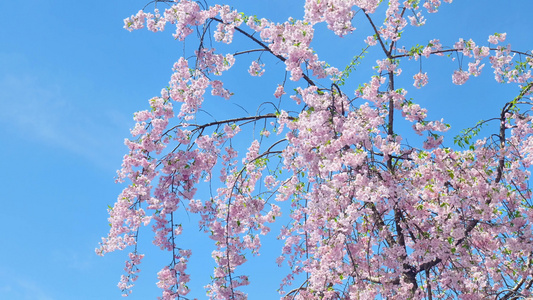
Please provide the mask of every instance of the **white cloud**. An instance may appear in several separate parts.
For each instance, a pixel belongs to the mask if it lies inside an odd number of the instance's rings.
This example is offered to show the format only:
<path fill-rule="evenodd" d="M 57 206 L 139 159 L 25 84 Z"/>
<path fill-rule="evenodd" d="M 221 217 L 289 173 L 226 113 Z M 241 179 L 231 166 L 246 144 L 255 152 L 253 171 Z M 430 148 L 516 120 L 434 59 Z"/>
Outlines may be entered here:
<path fill-rule="evenodd" d="M 0 131 L 7 130 L 28 141 L 36 141 L 49 147 L 57 147 L 69 152 L 79 155 L 104 168 L 117 168 L 116 160 L 110 162 L 107 157 L 111 153 L 115 153 L 120 146 L 122 140 L 114 134 L 123 126 L 126 119 L 121 113 L 112 111 L 102 112 L 95 116 L 93 112 L 84 111 L 76 102 L 80 99 L 69 99 L 69 96 L 65 95 L 64 88 L 58 84 L 48 84 L 31 75 L 15 75 L 9 74 L 0 78 L 0 127 Z"/>
<path fill-rule="evenodd" d="M 76 252 L 76 250 L 63 248 L 54 250 L 52 255 L 52 259 L 59 265 L 64 266 L 70 269 L 81 272 L 87 272 L 91 271 L 95 263 L 95 259 L 99 258 L 94 252 L 93 247 L 88 247 L 82 251 Z"/>
<path fill-rule="evenodd" d="M 40 285 L 36 282 L 28 278 L 16 276 L 12 274 L 7 274 L 4 272 L 0 272 L 0 280 L 2 281 L 2 285 L 0 285 L 0 299 L 7 300 L 54 300 L 54 298 L 47 292 L 45 288 Z"/>
<path fill-rule="evenodd" d="M 32 281 L 23 279 L 18 279 L 16 283 L 17 293 L 21 296 L 21 300 L 25 299 L 40 300 L 53 300 L 53 297 L 49 296 L 45 290 L 36 283 Z"/>

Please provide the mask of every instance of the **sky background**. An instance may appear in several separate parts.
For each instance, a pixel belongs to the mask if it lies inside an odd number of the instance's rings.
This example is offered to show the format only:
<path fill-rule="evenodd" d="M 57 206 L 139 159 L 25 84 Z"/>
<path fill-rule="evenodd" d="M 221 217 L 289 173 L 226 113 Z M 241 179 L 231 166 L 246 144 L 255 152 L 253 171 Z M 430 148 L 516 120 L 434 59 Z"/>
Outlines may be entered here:
<path fill-rule="evenodd" d="M 93 252 L 101 237 L 108 235 L 107 206 L 112 205 L 123 186 L 113 182 L 127 148 L 122 144 L 133 124 L 133 112 L 147 108 L 147 101 L 167 85 L 173 64 L 183 51 L 183 45 L 173 40 L 169 32 L 154 34 L 144 30 L 131 33 L 123 29 L 123 19 L 143 8 L 148 0 L 88 1 L 29 0 L 0 2 L 0 119 L 0 158 L 3 170 L 0 174 L 0 228 L 0 300 L 118 299 L 121 293 L 116 286 L 122 272 L 127 252 L 118 252 L 99 257 Z M 426 27 L 409 30 L 404 41 L 423 44 L 434 38 L 440 38 L 443 45 L 451 46 L 460 36 L 486 46 L 488 35 L 507 31 L 508 41 L 517 50 L 533 50 L 533 20 L 529 12 L 533 11 L 533 1 L 469 0 L 443 5 L 440 14 L 426 15 L 428 19 Z M 430 117 L 452 123 L 452 134 L 482 119 L 496 116 L 501 105 L 516 96 L 518 87 L 496 84 L 488 64 L 480 78 L 472 78 L 463 86 L 451 85 L 451 74 L 459 65 L 446 58 L 424 62 L 423 70 L 428 72 L 431 80 L 427 87 L 419 91 L 412 87 L 411 76 L 419 70 L 419 62 L 401 66 L 408 75 L 404 85 L 417 102 L 428 108 Z M 270 99 L 281 76 L 268 68 L 262 81 L 242 72 L 255 57 L 238 57 L 237 75 L 229 78 L 228 86 L 235 88 L 236 95 L 220 113 L 238 113 L 235 103 L 253 111 L 263 101 Z M 252 273 L 252 287 L 246 289 L 252 299 L 275 299 L 281 272 L 273 264 L 281 249 L 274 243 L 264 246 L 263 255 L 242 271 Z M 331 33 L 316 32 L 326 42 L 313 44 L 320 57 L 341 69 L 363 46 L 361 42 L 368 35 L 365 20 L 357 16 L 355 34 L 343 40 L 335 39 Z M 303 2 L 294 0 L 248 1 L 228 1 L 240 11 L 282 22 L 290 16 L 301 19 Z M 148 254 L 141 265 L 142 272 L 130 299 L 154 299 L 161 294 L 155 284 L 157 271 L 167 263 L 166 257 L 150 245 L 150 237 L 146 235 L 144 252 Z M 206 298 L 201 286 L 206 285 L 212 272 L 210 239 L 194 230 L 182 240 L 200 245 L 191 262 L 192 273 L 200 279 L 191 283 L 193 297 Z M 358 84 L 368 82 L 375 59 L 371 55 L 352 77 Z M 352 93 L 354 88 L 345 87 L 345 92 Z M 445 144 L 453 146 L 449 139 Z"/>

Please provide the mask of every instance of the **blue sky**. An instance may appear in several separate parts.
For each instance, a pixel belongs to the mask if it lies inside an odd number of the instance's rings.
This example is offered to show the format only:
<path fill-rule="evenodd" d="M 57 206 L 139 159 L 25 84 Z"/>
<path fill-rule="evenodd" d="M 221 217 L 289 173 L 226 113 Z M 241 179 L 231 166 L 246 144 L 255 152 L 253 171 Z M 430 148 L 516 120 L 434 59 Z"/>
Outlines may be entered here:
<path fill-rule="evenodd" d="M 0 299 L 60 300 L 65 299 L 119 299 L 120 291 L 116 288 L 127 252 L 112 253 L 102 258 L 94 254 L 94 249 L 107 233 L 107 205 L 112 205 L 123 186 L 114 184 L 114 177 L 126 149 L 122 141 L 129 136 L 133 112 L 147 108 L 147 100 L 156 95 L 168 82 L 173 62 L 179 58 L 183 46 L 172 39 L 168 33 L 155 34 L 144 31 L 130 33 L 123 29 L 123 19 L 142 8 L 148 0 L 91 1 L 28 0 L 0 2 L 3 16 L 0 20 L 0 154 L 3 171 L 0 175 L 0 220 L 2 244 L 0 248 Z M 427 16 L 427 26 L 417 29 L 410 29 L 408 42 L 423 43 L 439 37 L 444 45 L 452 45 L 459 37 L 472 38 L 480 44 L 486 43 L 488 35 L 497 32 L 507 32 L 509 42 L 518 50 L 533 49 L 533 20 L 528 12 L 533 11 L 533 3 L 529 0 L 502 1 L 498 0 L 468 0 L 442 6 L 442 13 Z M 513 98 L 517 92 L 517 87 L 496 84 L 488 65 L 480 78 L 472 78 L 463 86 L 452 86 L 451 75 L 458 63 L 442 59 L 424 63 L 431 79 L 428 87 L 419 91 L 407 84 L 408 93 L 429 109 L 430 117 L 450 122 L 455 132 L 484 118 L 495 116 L 501 104 Z M 313 44 L 319 55 L 326 60 L 331 59 L 339 68 L 361 49 L 367 26 L 364 19 L 358 17 L 354 35 L 344 40 L 333 39 L 332 34 L 316 32 L 328 42 Z M 251 299 L 275 299 L 280 271 L 274 266 L 265 269 L 281 251 L 273 246 L 265 245 L 264 254 L 247 268 L 256 274 L 250 280 L 262 282 L 247 289 Z M 303 1 L 290 0 L 252 1 L 228 1 L 241 11 L 282 22 L 289 16 L 301 17 Z M 146 239 L 147 258 L 143 261 L 141 277 L 130 299 L 154 299 L 160 294 L 155 285 L 155 274 L 167 261 Z M 211 265 L 201 265 L 210 258 L 210 240 L 195 231 L 184 238 L 201 241 L 194 263 L 194 274 L 204 274 L 200 282 L 193 282 L 193 296 L 204 299 L 203 287 L 211 274 Z M 267 69 L 264 80 L 273 86 L 272 91 L 248 87 L 228 104 L 229 110 L 235 110 L 235 103 L 254 110 L 265 98 L 271 96 L 280 77 Z M 370 59 L 353 75 L 358 84 L 368 81 L 375 59 Z M 261 80 L 248 78 L 230 78 L 229 84 L 237 88 L 244 81 L 259 84 Z M 403 66 L 404 71 L 418 69 L 417 63 Z M 244 57 L 241 68 L 246 68 L 253 57 Z M 289 3 L 287 7 L 281 9 L 283 3 Z"/>

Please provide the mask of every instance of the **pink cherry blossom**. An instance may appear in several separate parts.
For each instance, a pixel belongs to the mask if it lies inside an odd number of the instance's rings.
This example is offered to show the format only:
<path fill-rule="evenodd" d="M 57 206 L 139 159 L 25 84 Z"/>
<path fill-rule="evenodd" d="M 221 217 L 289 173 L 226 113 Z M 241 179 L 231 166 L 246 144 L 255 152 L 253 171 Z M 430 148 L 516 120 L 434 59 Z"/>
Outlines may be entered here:
<path fill-rule="evenodd" d="M 506 38 L 506 33 L 495 33 L 495 35 L 493 35 L 489 36 L 489 40 L 488 38 L 489 43 L 494 44 L 498 44 L 500 42 L 504 42 Z"/>
<path fill-rule="evenodd" d="M 265 71 L 265 70 L 261 68 L 264 67 L 264 64 L 260 64 L 256 61 L 252 61 L 252 63 L 250 66 L 248 71 L 250 75 L 259 77 L 263 75 Z"/>
<path fill-rule="evenodd" d="M 279 289 L 282 299 L 508 299 L 532 297 L 533 216 L 529 183 L 533 161 L 533 118 L 531 112 L 533 52 L 516 51 L 512 46 L 482 46 L 483 42 L 462 38 L 452 45 L 443 45 L 437 37 L 420 45 L 410 45 L 408 26 L 424 26 L 444 3 L 453 1 L 305 0 L 303 18 L 276 22 L 257 16 L 250 16 L 229 6 L 184 0 L 169 4 L 164 13 L 140 11 L 124 21 L 125 30 L 163 31 L 172 25 L 173 37 L 179 42 L 187 40 L 183 56 L 176 59 L 168 85 L 148 101 L 147 108 L 136 113 L 117 182 L 128 182 L 109 211 L 109 232 L 96 251 L 99 255 L 129 248 L 130 253 L 118 286 L 125 296 L 129 294 L 140 273 L 143 226 L 150 226 L 152 243 L 168 255 L 168 262 L 158 267 L 157 282 L 162 299 L 182 299 L 191 294 L 189 259 L 195 254 L 192 241 L 185 239 L 181 215 L 196 214 L 200 231 L 212 240 L 211 258 L 215 266 L 206 287 L 209 299 L 247 299 L 245 286 L 259 284 L 243 269 L 252 255 L 260 255 L 272 235 L 281 240 L 280 255 L 272 264 L 284 267 Z M 407 93 L 411 80 L 406 74 L 413 74 L 413 87 L 420 88 L 428 84 L 427 62 L 448 54 L 457 59 L 452 82 L 466 87 L 469 76 L 482 76 L 483 67 L 491 68 L 497 82 L 515 84 L 517 92 L 490 118 L 462 131 L 451 143 L 447 131 L 452 127 L 442 119 L 436 121 L 418 98 Z M 357 22 L 367 22 L 363 33 L 351 36 L 363 44 L 376 62 L 373 69 L 357 65 L 362 53 L 346 66 L 331 66 L 312 45 L 322 42 L 314 33 L 318 25 L 340 37 L 354 33 Z M 230 85 L 226 76 L 262 76 L 267 66 L 282 84 L 260 81 L 270 93 L 258 106 L 255 114 L 247 112 L 231 118 L 216 111 L 203 112 L 221 97 L 235 102 L 261 99 L 258 94 L 239 94 L 241 86 Z M 490 45 L 505 42 L 506 33 L 489 36 Z M 461 99 L 451 99 L 447 105 L 461 109 Z M 235 67 L 237 58 L 250 67 Z M 354 49 L 351 43 L 338 51 Z M 238 37 L 247 43 L 233 43 Z"/>
<path fill-rule="evenodd" d="M 282 85 L 278 85 L 278 87 L 277 87 L 275 92 L 274 95 L 277 98 L 282 98 L 280 97 L 284 94 L 286 94 L 284 90 L 284 87 Z"/>
<path fill-rule="evenodd" d="M 456 70 L 452 75 L 452 81 L 454 84 L 461 85 L 465 83 L 468 79 L 469 77 L 469 73 L 465 71 L 460 70 Z"/>
<path fill-rule="evenodd" d="M 420 88 L 426 85 L 428 81 L 428 78 L 427 73 L 423 73 L 419 72 L 413 76 L 414 81 L 413 86 L 417 87 L 415 88 Z"/>

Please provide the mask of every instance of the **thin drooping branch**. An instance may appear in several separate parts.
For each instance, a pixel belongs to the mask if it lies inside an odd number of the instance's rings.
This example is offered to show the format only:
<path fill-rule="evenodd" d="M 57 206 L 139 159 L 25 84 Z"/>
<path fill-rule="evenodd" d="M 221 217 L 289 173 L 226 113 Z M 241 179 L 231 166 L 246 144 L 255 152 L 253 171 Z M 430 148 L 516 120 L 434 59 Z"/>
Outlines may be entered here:
<path fill-rule="evenodd" d="M 526 281 L 526 278 L 528 277 L 523 277 L 511 290 L 500 299 L 501 300 L 508 300 L 512 297 L 517 295 L 519 290 Z M 533 261 L 533 257 L 532 259 L 533 252 L 530 252 L 528 256 L 528 262 L 527 267 L 530 268 L 531 268 Z M 526 289 L 529 289 L 531 286 L 531 281 L 528 288 L 527 286 Z"/>
<path fill-rule="evenodd" d="M 500 157 L 498 161 L 498 165 L 496 171 L 496 177 L 494 181 L 495 183 L 499 183 L 502 179 L 505 163 L 505 157 L 503 153 L 504 151 L 506 140 L 506 126 L 507 114 L 514 105 L 514 103 L 520 99 L 529 92 L 529 91 L 533 86 L 532 82 L 522 89 L 521 93 L 512 101 L 505 104 L 501 112 L 499 120 L 500 120 L 499 134 L 500 152 Z M 465 229 L 463 237 L 459 239 L 455 242 L 455 246 L 459 246 L 468 238 L 473 229 L 477 226 L 480 221 L 479 219 L 474 219 L 469 221 Z M 426 271 L 430 269 L 441 262 L 442 262 L 442 258 L 435 258 L 433 261 L 427 262 L 423 264 L 418 267 L 417 272 L 424 270 Z M 485 202 L 487 205 L 491 203 L 492 199 L 488 198 Z"/>
<path fill-rule="evenodd" d="M 184 38 L 196 29 L 199 45 L 195 67 L 186 63 L 177 68 L 169 92 L 177 92 L 183 85 L 200 100 L 211 85 L 215 97 L 218 91 L 209 75 L 218 75 L 233 66 L 222 52 L 209 60 L 215 49 L 206 50 L 213 27 L 217 42 L 231 42 L 235 30 L 241 40 L 250 41 L 249 45 L 222 45 L 224 54 L 250 59 L 273 55 L 272 61 L 286 65 L 285 78 L 276 95 L 280 102 L 269 109 L 258 108 L 254 116 L 243 108 L 245 117 L 220 120 L 214 117 L 186 122 L 184 107 L 179 117 L 168 114 L 169 96 L 151 106 L 153 114 L 136 116 L 137 124 L 133 136 L 142 135 L 130 143 L 130 156 L 125 157 L 123 171 L 133 183 L 119 200 L 122 206 L 128 205 L 129 195 L 139 195 L 138 203 L 144 202 L 142 195 L 149 194 L 148 182 L 166 173 L 153 196 L 166 205 L 176 205 L 163 197 L 167 191 L 185 199 L 203 176 L 208 173 L 211 197 L 191 204 L 191 208 L 207 218 L 201 227 L 224 231 L 214 237 L 222 252 L 215 260 L 223 273 L 217 272 L 211 290 L 216 297 L 235 299 L 242 295 L 237 287 L 248 284 L 236 271 L 246 251 L 258 249 L 239 238 L 254 233 L 269 215 L 263 215 L 264 207 L 272 197 L 282 201 L 291 200 L 291 222 L 279 237 L 286 239 L 282 257 L 303 282 L 299 287 L 287 276 L 290 291 L 285 298 L 342 298 L 338 286 L 349 287 L 345 297 L 360 297 L 359 289 L 380 297 L 425 298 L 456 296 L 475 292 L 477 278 L 467 278 L 472 272 L 470 261 L 482 262 L 483 272 L 490 272 L 501 265 L 503 278 L 489 277 L 497 288 L 483 287 L 478 290 L 483 296 L 509 300 L 522 296 L 533 284 L 531 276 L 509 273 L 515 265 L 508 265 L 505 261 L 519 256 L 516 266 L 531 269 L 531 254 L 527 248 L 530 241 L 526 231 L 517 233 L 505 218 L 514 218 L 515 206 L 525 209 L 529 208 L 527 186 L 530 150 L 521 144 L 531 138 L 531 113 L 517 111 L 521 104 L 533 105 L 533 101 L 519 100 L 530 95 L 533 83 L 529 83 L 532 54 L 500 46 L 484 47 L 482 56 L 469 43 L 449 48 L 431 45 L 399 48 L 410 10 L 419 25 L 424 23 L 418 4 L 401 8 L 398 1 L 390 1 L 384 23 L 378 22 L 372 5 L 368 4 L 356 11 L 363 11 L 369 23 L 367 46 L 378 52 L 377 75 L 356 90 L 356 98 L 349 99 L 350 91 L 340 89 L 365 50 L 351 61 L 343 72 L 325 74 L 334 81 L 330 88 L 316 88 L 311 71 L 315 67 L 307 57 L 309 48 L 300 49 L 314 37 L 306 34 L 316 24 L 309 13 L 315 13 L 316 22 L 328 21 L 323 13 L 324 4 L 330 13 L 338 8 L 319 1 L 300 23 L 260 23 L 260 29 L 235 24 L 248 17 L 230 7 L 217 5 L 209 8 L 209 14 L 194 18 L 194 13 L 208 9 L 207 1 L 199 0 L 200 9 L 191 1 L 181 1 L 161 19 L 158 11 L 154 14 L 140 13 L 125 23 L 128 30 L 138 29 L 143 21 L 155 32 L 163 28 L 159 21 L 178 22 L 178 38 Z M 405 143 L 404 120 L 414 122 L 416 134 L 445 131 L 443 123 L 426 121 L 427 110 L 402 95 L 399 64 L 408 59 L 441 54 L 458 54 L 460 72 L 454 74 L 454 84 L 473 74 L 461 69 L 463 59 L 474 58 L 477 64 L 487 53 L 498 76 L 509 81 L 526 81 L 519 95 L 503 107 L 499 116 L 479 123 L 465 133 L 469 140 L 486 121 L 499 120 L 501 126 L 490 137 L 491 143 L 476 143 L 467 151 L 456 151 L 439 146 L 430 139 L 424 142 L 424 151 Z M 236 159 L 243 155 L 234 146 L 243 146 L 228 132 L 228 125 L 236 132 L 238 127 L 248 126 L 255 140 L 240 164 Z M 297 108 L 283 108 L 280 95 L 296 85 Z M 211 189 L 211 175 L 222 158 L 222 187 L 215 196 Z M 276 49 L 277 43 L 263 36 L 271 29 L 283 43 L 304 51 L 297 53 Z M 272 140 L 256 138 L 256 132 L 266 133 L 271 126 L 279 134 L 288 133 Z M 483 238 L 490 239 L 491 234 L 499 248 L 488 257 Z M 173 264 L 177 262 L 176 231 L 166 240 L 174 245 Z M 188 83 L 190 77 L 204 80 L 200 90 Z M 298 72 L 298 81 L 285 85 L 289 72 Z M 463 281 L 452 287 L 446 282 L 457 273 Z M 415 77 L 415 85 L 418 89 L 427 83 L 427 77 Z M 512 56 L 517 58 L 516 69 L 508 72 L 501 65 L 512 66 Z M 128 221 L 117 214 L 113 229 Z M 338 18 L 334 21 L 353 22 L 352 13 Z M 515 237 L 520 247 L 508 248 L 510 239 Z M 240 208 L 256 201 L 261 201 L 261 206 Z M 299 109 L 307 112 L 306 118 L 298 119 Z M 506 37 L 496 34 L 489 39 L 501 41 Z M 337 23 L 345 33 L 349 23 Z M 201 147 L 206 139 L 214 149 Z M 494 207 L 499 213 L 484 210 L 485 206 Z M 198 106 L 190 115 L 192 120 L 200 110 Z M 508 162 L 517 163 L 518 167 L 506 168 Z M 246 227 L 242 225 L 241 212 L 246 216 Z M 366 102 L 358 108 L 356 99 Z M 503 248 L 518 252 L 509 255 Z M 140 209 L 132 205 L 127 212 Z M 156 121 L 166 121 L 163 128 Z M 170 224 L 176 221 L 170 213 Z M 192 18 L 183 19 L 183 12 Z M 320 274 L 310 268 L 317 266 Z M 423 75 L 421 61 L 419 75 Z M 279 162 L 270 162 L 275 156 Z"/>
<path fill-rule="evenodd" d="M 512 101 L 505 104 L 502 110 L 499 118 L 500 122 L 499 135 L 498 134 L 500 145 L 500 157 L 498 161 L 497 173 L 496 174 L 495 183 L 499 183 L 502 177 L 505 164 L 505 156 L 503 155 L 503 151 L 505 147 L 506 139 L 506 126 L 507 114 L 517 101 L 518 101 L 528 94 L 533 87 L 533 83 L 530 83 L 523 88 L 518 96 Z M 463 243 L 480 221 L 481 220 L 475 219 L 469 221 L 465 229 L 464 236 L 455 242 L 455 246 L 459 246 Z M 423 271 L 428 271 L 432 268 L 438 264 L 442 262 L 442 258 L 438 257 L 433 260 L 419 265 L 416 271 L 417 273 Z M 490 204 L 492 199 L 487 199 L 485 204 Z"/>
<path fill-rule="evenodd" d="M 372 216 L 374 220 L 375 224 L 381 232 L 385 232 L 385 239 L 390 247 L 396 244 L 396 242 L 390 232 L 387 230 L 388 228 L 381 216 L 374 203 L 372 202 L 365 202 L 365 205 L 369 205 L 372 211 Z"/>

